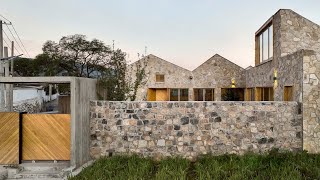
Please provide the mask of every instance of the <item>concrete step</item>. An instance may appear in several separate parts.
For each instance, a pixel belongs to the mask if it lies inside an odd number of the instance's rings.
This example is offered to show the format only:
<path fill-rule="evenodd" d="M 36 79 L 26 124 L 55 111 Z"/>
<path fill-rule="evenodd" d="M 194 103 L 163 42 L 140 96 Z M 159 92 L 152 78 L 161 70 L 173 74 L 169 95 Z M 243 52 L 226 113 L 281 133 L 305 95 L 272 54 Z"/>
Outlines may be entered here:
<path fill-rule="evenodd" d="M 69 162 L 65 162 L 51 163 L 40 162 L 38 163 L 23 163 L 19 165 L 21 170 L 24 171 L 36 171 L 34 172 L 41 171 L 61 171 L 69 167 Z"/>
<path fill-rule="evenodd" d="M 0 180 L 4 180 L 8 177 L 8 173 L 7 169 L 4 168 L 0 166 Z"/>
<path fill-rule="evenodd" d="M 62 179 L 63 177 L 63 173 L 60 171 L 45 170 L 39 171 L 28 171 L 24 170 L 16 174 L 12 179 Z"/>
<path fill-rule="evenodd" d="M 14 169 L 10 169 L 8 174 L 8 178 L 11 179 L 54 179 L 59 180 L 57 179 L 62 179 L 69 173 L 65 171 L 69 166 L 69 163 L 70 162 L 67 161 L 63 162 L 25 162 L 21 164 L 16 168 Z"/>

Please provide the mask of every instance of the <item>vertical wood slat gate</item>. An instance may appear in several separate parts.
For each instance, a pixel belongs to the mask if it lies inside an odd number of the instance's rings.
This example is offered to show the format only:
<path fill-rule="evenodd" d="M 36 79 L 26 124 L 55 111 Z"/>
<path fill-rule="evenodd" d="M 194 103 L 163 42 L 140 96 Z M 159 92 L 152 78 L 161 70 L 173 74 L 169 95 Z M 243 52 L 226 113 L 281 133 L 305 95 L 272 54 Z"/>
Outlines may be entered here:
<path fill-rule="evenodd" d="M 23 114 L 12 112 L 0 112 L 0 164 L 19 164 L 21 160 L 70 160 L 71 151 L 70 150 L 71 145 L 70 142 L 70 114 Z"/>
<path fill-rule="evenodd" d="M 19 164 L 19 122 L 20 124 L 19 117 L 19 113 L 12 112 L 8 113 L 0 112 L 0 164 Z"/>

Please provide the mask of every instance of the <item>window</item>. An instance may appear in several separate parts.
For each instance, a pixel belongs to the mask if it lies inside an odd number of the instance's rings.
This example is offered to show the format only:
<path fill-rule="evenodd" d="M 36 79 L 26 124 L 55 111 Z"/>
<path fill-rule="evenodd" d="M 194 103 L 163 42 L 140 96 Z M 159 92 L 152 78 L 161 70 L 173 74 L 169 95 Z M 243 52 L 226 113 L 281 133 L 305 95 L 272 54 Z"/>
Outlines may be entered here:
<path fill-rule="evenodd" d="M 265 61 L 273 57 L 273 26 L 272 24 L 266 28 L 265 29 L 265 30 L 258 34 L 259 48 L 259 58 L 260 62 L 261 62 Z"/>
<path fill-rule="evenodd" d="M 242 88 L 222 88 L 221 91 L 221 100 L 224 101 L 244 101 L 244 89 Z"/>
<path fill-rule="evenodd" d="M 188 89 L 180 89 L 180 101 L 188 101 Z"/>
<path fill-rule="evenodd" d="M 188 96 L 189 97 L 188 89 L 170 89 L 170 101 L 187 101 L 189 100 Z"/>
<path fill-rule="evenodd" d="M 284 89 L 284 101 L 293 101 L 293 87 L 291 86 L 285 86 Z"/>
<path fill-rule="evenodd" d="M 156 82 L 161 82 L 161 83 L 165 82 L 164 75 L 162 74 L 156 74 Z"/>
<path fill-rule="evenodd" d="M 246 91 L 245 100 L 248 101 L 254 101 L 255 100 L 254 95 L 254 88 L 247 88 Z"/>
<path fill-rule="evenodd" d="M 207 89 L 194 89 L 194 100 L 197 101 L 214 101 L 214 89 L 209 88 Z"/>
<path fill-rule="evenodd" d="M 256 94 L 255 100 L 258 101 L 272 101 L 274 100 L 274 96 L 273 87 L 267 87 L 259 88 L 260 87 L 256 88 L 255 96 Z"/>
<path fill-rule="evenodd" d="M 178 89 L 170 89 L 170 101 L 179 101 L 179 93 Z"/>
<path fill-rule="evenodd" d="M 203 101 L 203 91 L 202 90 L 204 89 L 194 89 L 194 100 L 197 101 Z"/>

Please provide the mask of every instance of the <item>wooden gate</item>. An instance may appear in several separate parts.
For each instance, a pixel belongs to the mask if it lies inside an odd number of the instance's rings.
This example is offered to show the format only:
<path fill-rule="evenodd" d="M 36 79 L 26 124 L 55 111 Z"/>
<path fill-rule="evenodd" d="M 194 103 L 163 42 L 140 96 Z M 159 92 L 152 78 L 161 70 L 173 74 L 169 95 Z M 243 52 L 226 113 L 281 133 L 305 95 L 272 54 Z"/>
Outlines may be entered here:
<path fill-rule="evenodd" d="M 0 112 L 0 164 L 19 164 L 19 113 L 15 113 L 13 112 L 8 113 Z"/>
<path fill-rule="evenodd" d="M 22 160 L 70 160 L 70 114 L 23 114 L 22 127 Z"/>

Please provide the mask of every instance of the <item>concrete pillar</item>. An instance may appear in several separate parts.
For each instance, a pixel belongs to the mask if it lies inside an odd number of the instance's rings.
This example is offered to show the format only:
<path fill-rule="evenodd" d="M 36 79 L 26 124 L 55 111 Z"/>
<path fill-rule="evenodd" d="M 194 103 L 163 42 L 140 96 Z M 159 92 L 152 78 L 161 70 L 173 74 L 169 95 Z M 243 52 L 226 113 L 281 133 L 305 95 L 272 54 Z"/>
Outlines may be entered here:
<path fill-rule="evenodd" d="M 49 101 L 51 101 L 52 91 L 52 84 L 49 84 Z"/>
<path fill-rule="evenodd" d="M 12 102 L 10 102 L 10 84 L 5 84 L 5 107 L 6 111 L 12 111 Z M 6 60 L 4 63 L 4 75 L 5 77 L 9 77 L 10 76 L 9 65 L 9 60 Z M 8 47 L 4 47 L 4 58 L 8 58 Z"/>
<path fill-rule="evenodd" d="M 221 88 L 215 88 L 214 91 L 214 95 L 215 101 L 221 101 Z"/>

